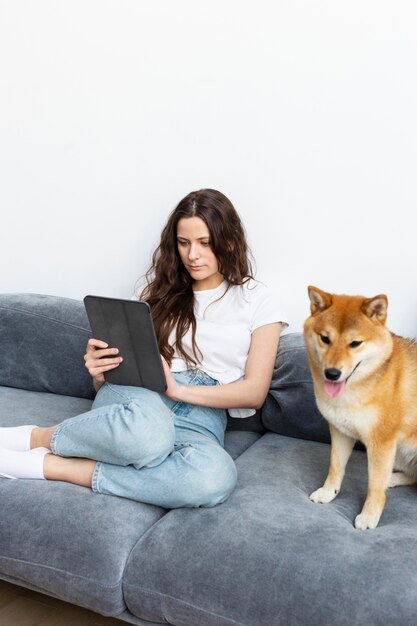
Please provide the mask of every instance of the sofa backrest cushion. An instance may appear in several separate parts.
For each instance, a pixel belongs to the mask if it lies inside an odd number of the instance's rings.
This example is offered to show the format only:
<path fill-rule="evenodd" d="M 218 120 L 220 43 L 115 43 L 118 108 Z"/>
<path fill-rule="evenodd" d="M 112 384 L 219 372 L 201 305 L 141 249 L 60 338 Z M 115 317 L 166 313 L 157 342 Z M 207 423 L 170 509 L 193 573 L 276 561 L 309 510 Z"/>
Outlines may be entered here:
<path fill-rule="evenodd" d="M 306 353 L 303 335 L 299 333 L 292 333 L 281 336 L 269 393 L 267 397 L 261 412 L 262 421 L 266 429 L 283 435 L 322 442 L 330 442 L 328 424 L 319 412 L 314 398 L 313 385 Z"/>
<path fill-rule="evenodd" d="M 86 370 L 83 357 L 88 339 L 92 336 L 83 303 L 77 300 L 54 296 L 35 294 L 0 294 L 0 342 L 2 358 L 0 360 L 0 385 L 35 391 L 41 391 L 92 399 L 94 394 L 91 378 Z"/>

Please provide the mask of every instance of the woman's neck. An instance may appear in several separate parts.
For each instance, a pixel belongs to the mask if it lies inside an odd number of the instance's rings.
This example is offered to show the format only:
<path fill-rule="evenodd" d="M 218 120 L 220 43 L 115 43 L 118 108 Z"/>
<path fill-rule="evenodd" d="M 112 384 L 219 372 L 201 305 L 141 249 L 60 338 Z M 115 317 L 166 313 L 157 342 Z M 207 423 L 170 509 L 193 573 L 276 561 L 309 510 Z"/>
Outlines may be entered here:
<path fill-rule="evenodd" d="M 199 280 L 194 280 L 193 285 L 193 291 L 205 291 L 210 289 L 214 289 L 221 285 L 224 280 L 223 274 L 218 273 L 205 279 Z"/>

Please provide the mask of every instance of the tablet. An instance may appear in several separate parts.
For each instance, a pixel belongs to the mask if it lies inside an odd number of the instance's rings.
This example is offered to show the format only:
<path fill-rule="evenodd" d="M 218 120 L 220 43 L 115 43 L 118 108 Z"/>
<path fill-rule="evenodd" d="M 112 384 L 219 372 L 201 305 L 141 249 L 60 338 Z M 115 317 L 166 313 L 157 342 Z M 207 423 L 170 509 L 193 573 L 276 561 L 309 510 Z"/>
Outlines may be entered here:
<path fill-rule="evenodd" d="M 104 373 L 104 377 L 107 382 L 120 385 L 144 387 L 157 392 L 164 392 L 167 386 L 149 305 L 144 302 L 89 295 L 84 298 L 84 303 L 94 338 L 104 341 L 112 348 L 118 348 L 123 360 L 117 368 Z"/>

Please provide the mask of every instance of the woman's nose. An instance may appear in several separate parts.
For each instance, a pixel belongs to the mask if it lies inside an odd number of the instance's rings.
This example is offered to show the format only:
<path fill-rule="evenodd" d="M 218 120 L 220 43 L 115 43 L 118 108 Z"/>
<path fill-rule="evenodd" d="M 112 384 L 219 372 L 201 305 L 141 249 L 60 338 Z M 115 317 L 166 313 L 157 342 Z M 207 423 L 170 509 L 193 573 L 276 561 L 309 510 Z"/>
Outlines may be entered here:
<path fill-rule="evenodd" d="M 199 256 L 199 251 L 197 246 L 191 244 L 189 252 L 189 256 L 190 260 L 198 259 L 200 255 Z"/>

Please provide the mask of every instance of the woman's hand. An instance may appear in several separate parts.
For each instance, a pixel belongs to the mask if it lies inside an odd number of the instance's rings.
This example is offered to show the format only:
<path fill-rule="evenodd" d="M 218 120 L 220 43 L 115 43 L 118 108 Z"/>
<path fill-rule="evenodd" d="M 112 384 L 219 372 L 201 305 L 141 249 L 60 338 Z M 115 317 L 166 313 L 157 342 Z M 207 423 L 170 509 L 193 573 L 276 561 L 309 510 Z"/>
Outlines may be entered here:
<path fill-rule="evenodd" d="M 176 382 L 172 374 L 170 367 L 162 355 L 161 354 L 161 358 L 164 370 L 167 386 L 165 393 L 166 396 L 174 400 L 179 400 L 178 393 L 180 386 Z"/>
<path fill-rule="evenodd" d="M 85 356 L 84 354 L 85 366 L 93 379 L 93 383 L 96 391 L 102 386 L 105 381 L 104 376 L 104 372 L 114 369 L 123 361 L 123 358 L 119 356 L 115 357 L 120 351 L 116 348 L 109 348 L 107 343 L 93 338 L 88 341 Z"/>

